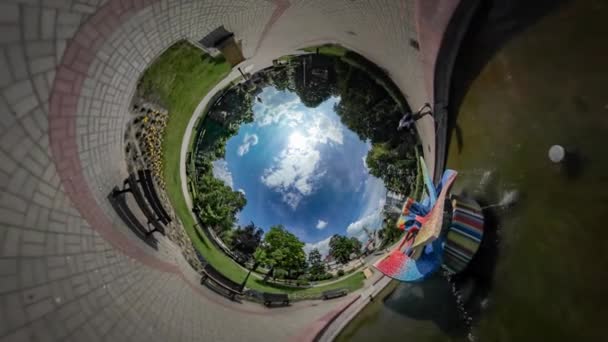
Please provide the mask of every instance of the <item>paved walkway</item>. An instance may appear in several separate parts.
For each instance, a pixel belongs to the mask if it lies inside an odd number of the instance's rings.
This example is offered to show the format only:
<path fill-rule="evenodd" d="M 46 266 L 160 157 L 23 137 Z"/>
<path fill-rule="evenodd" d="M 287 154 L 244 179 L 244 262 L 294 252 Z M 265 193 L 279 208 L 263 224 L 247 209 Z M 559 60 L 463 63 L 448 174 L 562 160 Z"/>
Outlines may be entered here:
<path fill-rule="evenodd" d="M 426 56 L 436 40 L 419 41 L 420 51 L 409 40 L 420 40 L 425 21 L 419 20 L 416 0 L 374 2 L 339 0 L 273 1 L 251 0 L 50 0 L 38 1 L 2 0 L 0 10 L 0 226 L 0 340 L 89 341 L 105 340 L 166 341 L 207 340 L 285 340 L 336 310 L 340 303 L 333 301 L 273 310 L 247 304 L 234 304 L 200 286 L 196 275 L 172 243 L 162 238 L 157 251 L 136 238 L 113 211 L 105 196 L 126 177 L 123 135 L 138 78 L 155 57 L 180 38 L 199 39 L 221 24 L 242 40 L 245 54 L 255 70 L 269 64 L 271 59 L 304 46 L 324 42 L 339 42 L 386 68 L 414 108 L 431 99 L 423 84 L 434 75 L 425 74 Z M 431 120 L 419 124 L 429 162 L 434 154 L 434 126 Z M 432 33 L 440 37 L 445 22 L 432 21 Z"/>

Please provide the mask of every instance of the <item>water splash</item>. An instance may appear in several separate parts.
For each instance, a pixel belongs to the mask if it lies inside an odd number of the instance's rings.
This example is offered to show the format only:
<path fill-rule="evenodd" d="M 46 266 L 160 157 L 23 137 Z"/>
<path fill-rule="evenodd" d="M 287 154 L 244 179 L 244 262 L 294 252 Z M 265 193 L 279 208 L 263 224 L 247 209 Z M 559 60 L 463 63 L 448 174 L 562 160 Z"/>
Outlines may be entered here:
<path fill-rule="evenodd" d="M 515 204 L 519 198 L 519 191 L 515 190 L 508 190 L 504 192 L 499 202 L 482 207 L 482 209 L 485 209 L 495 207 L 501 207 L 499 208 L 507 207 L 511 206 Z"/>

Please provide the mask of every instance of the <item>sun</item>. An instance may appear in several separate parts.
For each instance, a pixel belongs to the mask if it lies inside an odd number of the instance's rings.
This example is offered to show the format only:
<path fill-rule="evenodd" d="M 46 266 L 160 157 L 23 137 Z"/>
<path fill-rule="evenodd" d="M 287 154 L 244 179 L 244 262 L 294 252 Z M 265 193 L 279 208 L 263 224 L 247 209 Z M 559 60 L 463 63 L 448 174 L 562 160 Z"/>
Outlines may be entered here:
<path fill-rule="evenodd" d="M 301 133 L 296 131 L 289 136 L 289 147 L 291 148 L 298 149 L 302 149 L 306 147 L 307 141 L 306 137 L 301 134 Z"/>

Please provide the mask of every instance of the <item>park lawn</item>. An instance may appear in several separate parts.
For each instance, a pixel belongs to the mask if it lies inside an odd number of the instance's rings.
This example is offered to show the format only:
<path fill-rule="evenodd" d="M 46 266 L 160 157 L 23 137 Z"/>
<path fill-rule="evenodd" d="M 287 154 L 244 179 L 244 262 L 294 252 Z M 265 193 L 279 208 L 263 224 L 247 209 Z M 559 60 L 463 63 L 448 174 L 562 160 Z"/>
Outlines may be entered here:
<path fill-rule="evenodd" d="M 179 167 L 181 146 L 183 137 L 190 118 L 203 97 L 219 82 L 228 75 L 231 69 L 230 65 L 222 59 L 213 59 L 207 55 L 202 54 L 200 50 L 186 42 L 179 42 L 163 53 L 146 71 L 140 81 L 138 92 L 147 97 L 157 98 L 169 110 L 169 117 L 163 139 L 163 175 L 165 182 L 167 194 L 178 216 L 195 247 L 209 263 L 221 270 L 226 276 L 235 281 L 243 281 L 246 274 L 237 264 L 214 247 L 204 234 L 198 234 L 195 226 L 195 222 L 187 206 L 182 193 Z"/>
<path fill-rule="evenodd" d="M 227 277 L 236 282 L 243 282 L 247 272 L 235 262 L 214 246 L 207 236 L 197 228 L 196 223 L 189 210 L 182 193 L 179 168 L 181 144 L 189 120 L 203 97 L 219 82 L 228 75 L 231 69 L 229 64 L 222 59 L 213 59 L 207 55 L 202 54 L 200 50 L 186 42 L 179 42 L 163 53 L 144 73 L 138 86 L 138 94 L 159 100 L 169 111 L 169 117 L 163 139 L 163 174 L 167 194 L 177 215 L 198 252 L 215 268 L 219 270 Z M 302 290 L 278 285 L 269 285 L 252 276 L 247 283 L 247 287 L 259 291 L 307 294 L 314 293 L 318 294 L 342 282 L 322 287 Z M 358 284 L 352 281 L 353 276 L 347 279 L 343 287 L 356 289 L 363 285 L 362 281 Z"/>
<path fill-rule="evenodd" d="M 338 282 L 323 286 L 314 287 L 292 293 L 291 296 L 292 299 L 303 299 L 319 297 L 322 292 L 330 290 L 339 289 L 345 289 L 351 292 L 355 291 L 363 287 L 365 279 L 363 272 L 357 272 L 356 274 L 346 278 Z"/>

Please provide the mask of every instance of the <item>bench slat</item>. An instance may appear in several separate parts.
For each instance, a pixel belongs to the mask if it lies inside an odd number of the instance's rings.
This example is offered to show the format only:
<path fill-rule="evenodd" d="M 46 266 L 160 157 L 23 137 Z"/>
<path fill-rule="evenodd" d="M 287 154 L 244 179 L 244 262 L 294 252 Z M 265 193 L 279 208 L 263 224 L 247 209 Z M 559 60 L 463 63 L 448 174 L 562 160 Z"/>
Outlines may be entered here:
<path fill-rule="evenodd" d="M 139 170 L 138 173 L 139 179 L 141 182 L 144 192 L 150 203 L 154 211 L 165 225 L 171 222 L 171 218 L 170 217 L 164 208 L 155 188 L 152 175 L 150 170 Z"/>
<path fill-rule="evenodd" d="M 208 278 L 214 281 L 218 285 L 224 288 L 229 291 L 232 297 L 236 295 L 242 295 L 241 285 L 234 282 L 223 275 L 218 271 L 211 266 L 212 265 L 207 264 L 203 269 L 204 276 L 201 280 L 201 282 Z"/>
<path fill-rule="evenodd" d="M 127 205 L 124 194 L 119 193 L 118 188 L 115 188 L 108 198 L 112 206 L 122 220 L 127 224 L 133 226 L 143 233 L 147 234 L 148 231 L 135 216 Z"/>
<path fill-rule="evenodd" d="M 148 221 L 154 228 L 154 229 L 148 233 L 151 233 L 158 230 L 161 234 L 165 235 L 165 231 L 163 226 L 159 223 L 157 218 L 151 210 L 147 203 L 135 177 L 132 173 L 127 179 L 129 186 L 129 190 L 133 195 L 139 207 L 146 217 Z"/>

